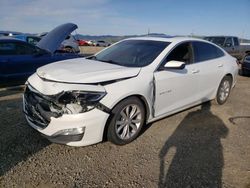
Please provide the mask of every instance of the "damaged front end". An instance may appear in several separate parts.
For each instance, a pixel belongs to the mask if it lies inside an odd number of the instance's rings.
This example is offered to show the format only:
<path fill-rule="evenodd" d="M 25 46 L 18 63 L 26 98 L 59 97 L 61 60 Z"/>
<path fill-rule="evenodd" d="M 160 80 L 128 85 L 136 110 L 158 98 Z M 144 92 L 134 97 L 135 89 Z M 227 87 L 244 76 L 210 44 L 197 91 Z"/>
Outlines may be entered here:
<path fill-rule="evenodd" d="M 40 128 L 43 129 L 47 127 L 51 120 L 51 118 L 58 118 L 65 114 L 65 115 L 76 114 L 87 112 L 95 108 L 97 108 L 103 111 L 108 113 L 110 110 L 100 103 L 99 102 L 106 94 L 105 92 L 101 92 L 79 91 L 63 91 L 57 94 L 53 95 L 44 95 L 39 92 L 29 85 L 27 85 L 24 95 L 24 110 L 27 117 L 29 121 L 30 121 Z"/>

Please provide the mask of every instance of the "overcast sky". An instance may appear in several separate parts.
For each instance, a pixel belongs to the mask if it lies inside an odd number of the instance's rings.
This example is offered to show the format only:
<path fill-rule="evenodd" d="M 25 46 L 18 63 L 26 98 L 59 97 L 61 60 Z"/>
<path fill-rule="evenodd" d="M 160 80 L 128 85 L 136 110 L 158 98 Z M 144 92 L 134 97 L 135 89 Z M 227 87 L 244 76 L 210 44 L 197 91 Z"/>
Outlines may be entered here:
<path fill-rule="evenodd" d="M 76 23 L 79 28 L 77 32 L 81 34 L 100 35 L 107 34 L 118 35 L 145 34 L 150 27 L 150 32 L 159 33 L 163 33 L 171 35 L 188 35 L 192 33 L 196 35 L 235 35 L 241 37 L 250 38 L 250 0 L 157 0 L 68 0 L 0 0 L 0 30 L 9 30 L 33 33 L 37 33 L 51 30 L 56 26 L 63 23 L 70 22 Z"/>

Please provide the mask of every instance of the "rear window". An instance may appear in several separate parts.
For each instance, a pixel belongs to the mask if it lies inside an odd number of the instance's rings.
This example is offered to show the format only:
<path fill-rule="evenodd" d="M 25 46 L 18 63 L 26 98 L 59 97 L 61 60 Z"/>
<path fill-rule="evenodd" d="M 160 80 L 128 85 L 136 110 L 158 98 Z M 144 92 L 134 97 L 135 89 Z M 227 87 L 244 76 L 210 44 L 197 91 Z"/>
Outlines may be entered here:
<path fill-rule="evenodd" d="M 218 58 L 224 56 L 224 52 L 220 49 L 217 47 L 208 43 L 202 42 L 200 42 L 196 41 L 198 42 L 193 42 L 194 54 L 194 56 L 195 62 L 199 62 L 213 59 Z"/>

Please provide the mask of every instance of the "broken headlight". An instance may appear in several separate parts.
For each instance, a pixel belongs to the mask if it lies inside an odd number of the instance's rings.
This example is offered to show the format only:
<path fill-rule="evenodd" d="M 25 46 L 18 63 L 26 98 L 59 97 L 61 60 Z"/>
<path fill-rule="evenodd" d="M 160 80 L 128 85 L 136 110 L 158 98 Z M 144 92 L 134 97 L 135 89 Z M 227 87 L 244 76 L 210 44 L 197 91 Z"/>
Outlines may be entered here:
<path fill-rule="evenodd" d="M 86 112 L 92 110 L 96 105 L 106 94 L 105 92 L 97 92 L 77 91 L 67 91 L 65 92 L 64 92 L 59 95 L 57 100 L 59 104 L 63 105 L 63 109 L 64 113 L 69 114 L 74 114 Z"/>

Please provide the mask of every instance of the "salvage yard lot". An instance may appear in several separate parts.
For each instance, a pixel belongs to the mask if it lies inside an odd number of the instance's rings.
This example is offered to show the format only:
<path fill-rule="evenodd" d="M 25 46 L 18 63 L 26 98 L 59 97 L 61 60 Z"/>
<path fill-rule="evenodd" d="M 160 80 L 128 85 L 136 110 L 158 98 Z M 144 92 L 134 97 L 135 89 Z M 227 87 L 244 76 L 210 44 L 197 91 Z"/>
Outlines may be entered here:
<path fill-rule="evenodd" d="M 191 185 L 190 187 L 238 187 L 250 187 L 250 78 L 239 76 L 237 86 L 233 89 L 227 104 L 220 106 L 208 103 L 190 109 L 163 119 L 152 124 L 145 126 L 145 130 L 140 137 L 130 144 L 123 146 L 117 146 L 107 142 L 85 147 L 72 147 L 51 143 L 42 137 L 26 123 L 22 110 L 22 90 L 18 89 L 0 91 L 0 187 L 71 187 L 184 187 Z"/>

